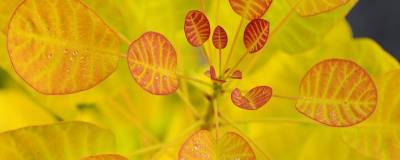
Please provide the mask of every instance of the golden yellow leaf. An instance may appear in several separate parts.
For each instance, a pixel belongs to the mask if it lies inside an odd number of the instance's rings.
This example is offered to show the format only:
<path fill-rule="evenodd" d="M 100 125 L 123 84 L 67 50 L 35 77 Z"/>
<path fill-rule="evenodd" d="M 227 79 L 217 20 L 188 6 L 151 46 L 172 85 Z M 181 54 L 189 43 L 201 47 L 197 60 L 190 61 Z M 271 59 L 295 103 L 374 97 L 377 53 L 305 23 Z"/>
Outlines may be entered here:
<path fill-rule="evenodd" d="M 288 0 L 292 5 L 296 7 L 296 11 L 302 16 L 311 16 L 316 15 L 330 11 L 335 9 L 349 2 L 351 0 Z"/>
<path fill-rule="evenodd" d="M 88 89 L 93 87 L 109 76 L 117 68 L 120 51 L 120 41 L 117 35 L 93 12 L 86 6 L 77 0 L 53 1 L 43 0 L 25 0 L 16 10 L 9 25 L 8 38 L 8 49 L 10 58 L 16 72 L 29 84 L 36 90 L 44 94 L 65 94 L 72 93 Z"/>
<path fill-rule="evenodd" d="M 76 160 L 89 155 L 109 152 L 113 152 L 115 143 L 113 134 L 106 130 L 84 122 L 64 122 L 48 125 L 36 126 L 32 126 L 11 131 L 5 132 L 0 134 L 0 156 L 2 159 L 13 160 L 24 160 L 28 159 L 37 160 Z"/>
<path fill-rule="evenodd" d="M 400 159 L 400 92 L 395 88 L 400 86 L 400 70 L 398 69 L 387 73 L 378 78 L 377 84 L 379 91 L 378 98 L 378 104 L 376 112 L 368 120 L 361 124 L 354 127 L 344 129 L 342 133 L 343 138 L 346 143 L 359 152 L 369 157 L 377 159 Z"/>
<path fill-rule="evenodd" d="M 292 13 L 292 6 L 285 0 L 280 1 L 274 1 L 273 5 L 266 16 L 266 19 L 271 22 L 271 33 L 268 46 L 275 50 L 281 50 L 285 52 L 292 53 L 297 53 L 305 51 L 319 45 L 323 40 L 326 34 L 327 34 L 340 22 L 341 22 L 357 2 L 357 0 L 352 0 L 348 3 L 341 7 L 328 13 L 310 17 L 303 17 L 295 13 L 296 12 Z M 264 51 L 270 53 L 272 50 L 266 50 Z"/>

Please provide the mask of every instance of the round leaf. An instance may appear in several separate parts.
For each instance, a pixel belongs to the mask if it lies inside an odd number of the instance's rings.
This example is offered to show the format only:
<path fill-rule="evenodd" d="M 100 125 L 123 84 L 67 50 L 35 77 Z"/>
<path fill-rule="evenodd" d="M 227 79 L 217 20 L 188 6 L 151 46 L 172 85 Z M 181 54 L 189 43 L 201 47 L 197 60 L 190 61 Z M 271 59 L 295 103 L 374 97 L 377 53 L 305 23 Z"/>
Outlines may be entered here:
<path fill-rule="evenodd" d="M 37 91 L 44 94 L 68 94 L 88 89 L 93 87 L 108 77 L 117 68 L 120 50 L 120 40 L 116 34 L 93 12 L 86 6 L 79 1 L 75 0 L 50 1 L 32 0 L 25 0 L 16 10 L 9 24 L 8 37 L 8 50 L 11 61 L 16 72 L 21 77 Z"/>
<path fill-rule="evenodd" d="M 375 110 L 377 103 L 377 91 L 374 82 L 365 70 L 361 66 L 351 61 L 340 59 L 327 59 L 313 66 L 303 78 L 300 85 L 300 94 L 296 106 L 297 110 L 310 118 L 327 125 L 338 127 L 344 127 L 354 125 L 363 121 L 369 117 Z"/>
<path fill-rule="evenodd" d="M 272 0 L 229 0 L 231 6 L 234 11 L 241 16 L 250 20 L 258 18 L 261 18 L 266 12 L 270 6 L 272 2 Z"/>
<path fill-rule="evenodd" d="M 175 92 L 178 87 L 178 82 L 176 73 L 177 57 L 175 50 L 171 44 L 162 34 L 154 32 L 148 32 L 143 34 L 140 38 L 136 40 L 130 45 L 128 54 L 127 59 L 130 70 L 132 75 L 135 80 L 142 88 L 150 93 L 158 95 L 166 95 Z"/>
<path fill-rule="evenodd" d="M 96 155 L 87 157 L 82 159 L 83 160 L 128 160 L 128 159 L 122 156 L 114 154 L 103 154 L 101 155 Z"/>
<path fill-rule="evenodd" d="M 184 29 L 186 37 L 188 41 L 192 46 L 197 47 L 202 45 L 209 39 L 210 35 L 210 25 L 208 20 L 205 14 L 200 11 L 195 10 L 191 10 L 193 11 L 188 12 L 185 19 Z"/>
<path fill-rule="evenodd" d="M 298 0 L 289 0 L 289 4 L 290 2 L 293 6 L 297 5 L 295 9 L 296 9 L 296 12 L 300 14 L 302 16 L 312 16 L 327 12 L 328 12 L 346 4 L 351 0 L 300 0 L 302 2 L 298 2 L 300 1 Z M 296 4 L 299 3 L 301 4 Z"/>
<path fill-rule="evenodd" d="M 244 43 L 249 52 L 249 53 L 253 53 L 257 52 L 263 48 L 267 42 L 269 33 L 269 22 L 263 19 L 254 19 L 246 26 L 243 39 L 244 41 Z"/>
<path fill-rule="evenodd" d="M 214 30 L 213 37 L 213 44 L 215 48 L 220 49 L 224 49 L 227 45 L 228 41 L 228 37 L 226 32 L 221 26 L 217 26 Z"/>
<path fill-rule="evenodd" d="M 0 155 L 1 159 L 10 160 L 24 159 L 45 160 L 49 159 L 54 160 L 76 160 L 89 155 L 109 152 L 113 152 L 115 143 L 113 134 L 107 130 L 99 128 L 91 124 L 83 122 L 64 122 L 55 124 L 38 126 L 33 126 L 2 133 L 0 135 Z"/>
<path fill-rule="evenodd" d="M 235 133 L 231 132 L 226 133 L 224 136 L 217 140 L 216 140 L 208 130 L 200 130 L 195 133 L 186 140 L 186 141 L 181 147 L 179 154 L 179 159 L 184 160 L 234 160 L 238 159 L 243 160 L 255 160 L 256 158 L 255 154 L 247 141 L 239 135 Z"/>
<path fill-rule="evenodd" d="M 234 71 L 230 77 L 234 79 L 242 79 L 242 72 L 239 70 L 235 70 L 237 71 Z"/>
<path fill-rule="evenodd" d="M 243 96 L 241 92 L 238 88 L 234 89 L 231 94 L 231 99 L 234 104 L 239 107 L 243 109 L 250 110 L 254 110 L 258 109 L 268 102 L 270 99 L 272 95 L 272 88 L 267 86 L 259 86 L 254 88 L 249 91 Z"/>

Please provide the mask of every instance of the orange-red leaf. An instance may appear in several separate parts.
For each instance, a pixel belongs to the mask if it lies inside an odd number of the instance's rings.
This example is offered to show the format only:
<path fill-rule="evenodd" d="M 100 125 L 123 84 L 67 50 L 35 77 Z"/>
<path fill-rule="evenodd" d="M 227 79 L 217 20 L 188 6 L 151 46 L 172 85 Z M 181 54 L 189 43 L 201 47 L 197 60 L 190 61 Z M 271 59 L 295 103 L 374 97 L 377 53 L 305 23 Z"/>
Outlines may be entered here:
<path fill-rule="evenodd" d="M 205 75 L 209 77 L 211 77 L 209 78 L 215 82 L 221 83 L 225 83 L 227 81 L 218 79 L 217 74 L 216 76 L 216 72 L 214 66 L 210 66 L 210 69 L 205 72 Z"/>
<path fill-rule="evenodd" d="M 298 13 L 302 16 L 312 16 L 327 12 L 328 12 L 346 4 L 351 0 L 301 0 L 300 4 L 296 4 L 299 3 L 299 0 L 288 0 L 293 6 L 297 5 L 296 9 L 295 7 L 297 13 Z"/>
<path fill-rule="evenodd" d="M 214 29 L 213 38 L 213 44 L 215 48 L 219 49 L 223 49 L 227 46 L 228 40 L 227 34 L 225 30 L 220 26 L 218 26 Z"/>
<path fill-rule="evenodd" d="M 235 70 L 237 71 L 234 71 L 230 77 L 234 79 L 242 79 L 242 72 L 239 70 Z"/>
<path fill-rule="evenodd" d="M 186 141 L 181 147 L 179 154 L 179 159 L 182 160 L 243 160 L 256 160 L 256 155 L 247 141 L 239 135 L 233 132 L 227 132 L 224 136 L 217 140 L 216 140 L 208 130 L 200 130 L 195 133 L 189 137 Z"/>
<path fill-rule="evenodd" d="M 246 26 L 244 34 L 244 43 L 249 52 L 249 53 L 253 53 L 257 52 L 263 48 L 267 42 L 269 34 L 269 22 L 263 19 L 254 19 Z"/>
<path fill-rule="evenodd" d="M 192 46 L 196 47 L 200 46 L 208 40 L 210 36 L 210 25 L 208 20 L 205 14 L 200 11 L 195 10 L 191 10 L 193 11 L 188 12 L 185 19 L 184 29 L 186 37 L 188 41 Z"/>
<path fill-rule="evenodd" d="M 177 57 L 175 50 L 171 44 L 162 34 L 155 32 L 148 32 L 143 34 L 140 38 L 136 40 L 130 45 L 128 54 L 127 59 L 131 73 L 134 78 L 139 85 L 144 89 L 149 92 L 153 94 L 160 95 L 166 95 L 175 92 L 178 86 L 178 82 L 176 73 Z"/>
<path fill-rule="evenodd" d="M 310 118 L 322 123 L 330 126 L 343 127 L 350 126 L 361 122 L 368 118 L 375 110 L 377 103 L 377 90 L 373 81 L 366 71 L 359 65 L 351 61 L 340 59 L 329 59 L 321 62 L 312 67 L 304 77 L 301 82 L 300 87 L 300 94 L 296 106 L 297 110 Z"/>
<path fill-rule="evenodd" d="M 272 95 L 272 88 L 267 86 L 259 86 L 254 88 L 249 91 L 243 96 L 240 90 L 236 88 L 232 91 L 231 95 L 231 99 L 234 104 L 239 107 L 243 109 L 250 110 L 257 110 L 269 101 Z"/>
<path fill-rule="evenodd" d="M 114 72 L 118 64 L 120 49 L 120 39 L 99 17 L 86 6 L 77 0 L 44 1 L 40 0 L 25 0 L 17 7 L 9 24 L 8 37 L 8 50 L 10 59 L 16 72 L 21 77 L 36 90 L 44 94 L 66 94 L 73 93 L 91 88 L 98 84 Z M 71 13 L 77 13 L 72 17 Z"/>
<path fill-rule="evenodd" d="M 114 154 L 103 154 L 101 155 L 96 155 L 87 157 L 82 159 L 83 160 L 128 160 L 128 159 L 122 156 Z"/>
<path fill-rule="evenodd" d="M 234 11 L 241 16 L 250 20 L 258 18 L 261 18 L 266 12 L 270 6 L 272 2 L 272 0 L 229 0 L 231 6 Z"/>

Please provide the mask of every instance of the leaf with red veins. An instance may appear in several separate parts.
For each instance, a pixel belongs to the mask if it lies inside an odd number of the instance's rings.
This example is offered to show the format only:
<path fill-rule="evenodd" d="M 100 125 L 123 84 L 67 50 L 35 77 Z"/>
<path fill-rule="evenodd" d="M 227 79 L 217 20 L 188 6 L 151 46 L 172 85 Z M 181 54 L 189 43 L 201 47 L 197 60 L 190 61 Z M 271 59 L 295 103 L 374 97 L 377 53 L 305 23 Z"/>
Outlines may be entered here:
<path fill-rule="evenodd" d="M 273 0 L 229 0 L 230 4 L 230 5 L 235 12 L 244 18 L 250 20 L 258 18 L 260 18 L 264 15 L 271 5 L 272 1 Z"/>
<path fill-rule="evenodd" d="M 238 88 L 234 89 L 231 94 L 231 99 L 234 104 L 239 107 L 243 109 L 250 110 L 256 110 L 260 108 L 269 101 L 272 95 L 272 88 L 268 86 L 259 86 L 252 89 L 243 96 L 241 92 Z"/>
<path fill-rule="evenodd" d="M 370 76 L 367 71 L 355 62 L 343 59 L 327 59 L 313 66 L 306 74 L 301 81 L 300 86 L 299 98 L 296 104 L 296 109 L 301 113 L 314 120 L 327 125 L 335 127 L 348 127 L 362 122 L 372 115 L 376 108 L 378 101 L 377 89 L 373 80 Z"/>
<path fill-rule="evenodd" d="M 184 29 L 186 37 L 188 41 L 192 46 L 197 47 L 201 46 L 202 45 L 209 39 L 210 35 L 210 25 L 208 20 L 206 16 L 203 12 L 195 10 L 192 10 L 187 13 L 185 20 Z"/>
<path fill-rule="evenodd" d="M 209 70 L 208 70 L 204 73 L 208 78 L 209 76 L 211 80 L 215 82 L 221 83 L 225 83 L 227 81 L 219 79 L 218 80 L 214 66 L 211 65 Z"/>
<path fill-rule="evenodd" d="M 135 80 L 143 89 L 152 94 L 159 95 L 166 95 L 174 93 L 178 87 L 178 80 L 176 72 L 177 58 L 176 52 L 169 40 L 165 38 L 162 34 L 155 32 L 146 32 L 138 39 L 133 42 L 132 43 L 129 48 L 127 59 L 130 71 L 132 76 Z"/>
<path fill-rule="evenodd" d="M 239 70 L 237 70 L 233 72 L 230 77 L 234 79 L 242 79 L 242 72 Z"/>
<path fill-rule="evenodd" d="M 213 44 L 216 49 L 224 49 L 227 45 L 228 41 L 228 37 L 226 32 L 221 26 L 217 26 L 214 30 L 213 37 L 212 36 L 213 40 Z"/>
<path fill-rule="evenodd" d="M 267 42 L 269 34 L 269 29 L 270 25 L 269 22 L 263 19 L 254 19 L 246 26 L 243 39 L 245 45 L 248 50 L 249 53 L 255 53 L 259 51 L 264 47 Z"/>
<path fill-rule="evenodd" d="M 199 130 L 189 137 L 181 147 L 179 153 L 179 159 L 182 160 L 256 160 L 256 156 L 253 150 L 248 142 L 240 135 L 236 133 L 232 132 L 228 132 L 224 134 L 221 138 L 217 139 L 213 137 L 211 132 L 207 130 Z"/>

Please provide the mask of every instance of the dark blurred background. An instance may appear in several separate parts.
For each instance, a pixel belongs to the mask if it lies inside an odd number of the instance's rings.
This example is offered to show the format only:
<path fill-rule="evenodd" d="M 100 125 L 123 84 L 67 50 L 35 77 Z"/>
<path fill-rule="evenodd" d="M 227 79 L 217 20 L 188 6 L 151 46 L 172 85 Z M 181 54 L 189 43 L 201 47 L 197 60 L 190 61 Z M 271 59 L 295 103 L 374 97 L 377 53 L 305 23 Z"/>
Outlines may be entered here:
<path fill-rule="evenodd" d="M 358 4 L 355 7 L 347 17 L 353 29 L 354 36 L 359 37 L 369 37 L 374 39 L 379 42 L 384 49 L 393 55 L 400 61 L 400 4 L 400 0 L 359 0 Z"/>

